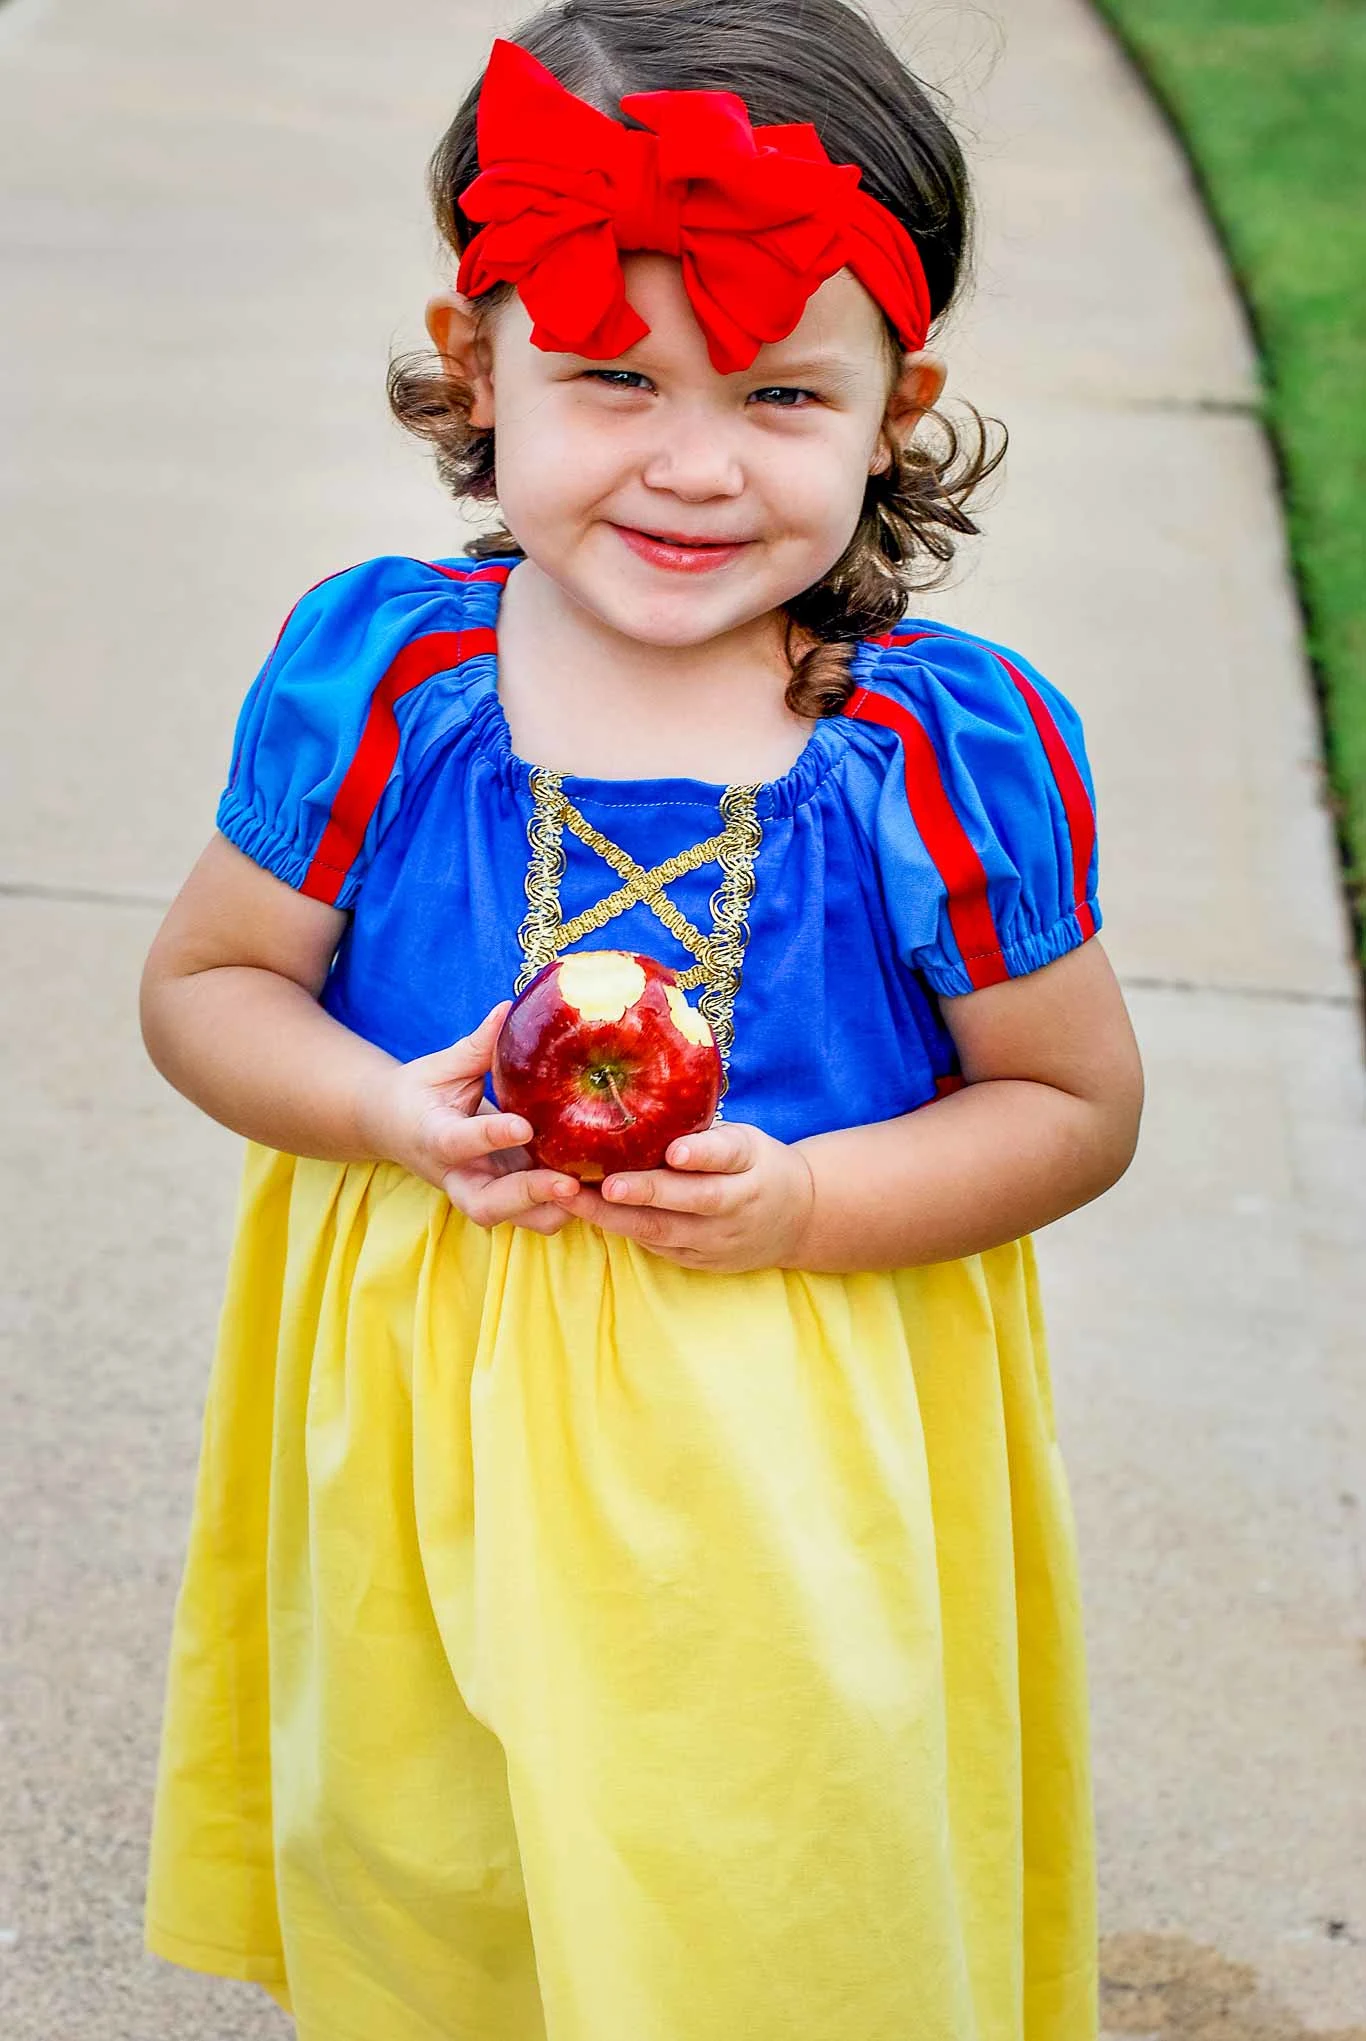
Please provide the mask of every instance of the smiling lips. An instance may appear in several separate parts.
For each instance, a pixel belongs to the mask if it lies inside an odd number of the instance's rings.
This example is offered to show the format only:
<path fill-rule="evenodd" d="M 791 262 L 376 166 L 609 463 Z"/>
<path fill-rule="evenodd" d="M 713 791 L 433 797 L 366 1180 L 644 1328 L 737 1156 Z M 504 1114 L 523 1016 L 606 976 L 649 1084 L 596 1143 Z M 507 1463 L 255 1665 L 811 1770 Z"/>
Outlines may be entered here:
<path fill-rule="evenodd" d="M 656 566 L 674 571 L 689 572 L 706 571 L 720 567 L 739 555 L 750 541 L 707 540 L 676 535 L 661 535 L 615 524 L 614 529 L 638 556 Z"/>

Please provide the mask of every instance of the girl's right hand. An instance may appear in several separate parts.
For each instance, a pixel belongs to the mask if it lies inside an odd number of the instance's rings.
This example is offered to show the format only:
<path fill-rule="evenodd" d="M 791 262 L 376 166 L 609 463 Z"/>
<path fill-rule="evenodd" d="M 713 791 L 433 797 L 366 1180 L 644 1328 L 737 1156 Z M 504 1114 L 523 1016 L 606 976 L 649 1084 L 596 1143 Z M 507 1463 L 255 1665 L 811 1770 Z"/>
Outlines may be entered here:
<path fill-rule="evenodd" d="M 511 1002 L 503 1002 L 489 1013 L 474 1032 L 442 1050 L 407 1063 L 391 1062 L 371 1078 L 359 1106 L 359 1119 L 374 1150 L 442 1190 L 465 1216 L 484 1228 L 507 1222 L 549 1235 L 559 1231 L 573 1217 L 560 1202 L 576 1196 L 577 1180 L 533 1165 L 526 1148 L 533 1130 L 523 1117 L 499 1112 L 484 1097 L 483 1082 L 491 1066 L 493 1044 Z"/>

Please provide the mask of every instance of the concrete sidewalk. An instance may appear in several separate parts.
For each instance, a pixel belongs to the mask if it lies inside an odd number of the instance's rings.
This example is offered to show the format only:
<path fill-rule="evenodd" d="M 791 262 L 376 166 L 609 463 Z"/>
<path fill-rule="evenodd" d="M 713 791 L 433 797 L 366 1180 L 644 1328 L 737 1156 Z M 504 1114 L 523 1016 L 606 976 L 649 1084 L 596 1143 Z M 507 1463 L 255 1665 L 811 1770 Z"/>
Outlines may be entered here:
<path fill-rule="evenodd" d="M 1245 331 L 1179 161 L 1151 109 L 1080 0 L 1008 0 L 1000 62 L 990 16 L 967 2 L 937 6 L 898 37 L 960 107 L 983 185 L 984 237 L 977 294 L 946 339 L 954 391 L 1007 418 L 1015 449 L 976 564 L 933 608 L 1025 650 L 1085 714 L 1099 790 L 1104 941 L 1126 984 L 1149 1075 L 1141 1158 L 1113 1194 L 1042 1235 L 1060 1428 L 1077 1508 L 1092 1672 L 1108 2031 L 1178 2041 L 1366 2038 L 1362 1327 L 1366 1320 L 1366 1133 L 1361 1024 L 1321 787 L 1316 735 Z M 0 1749 L 8 1850 L 0 1886 L 0 2029 L 10 2041 L 262 2041 L 288 2026 L 249 1992 L 158 1967 L 140 1954 L 141 1885 L 164 1656 L 235 1188 L 238 1145 L 160 1084 L 136 1040 L 135 982 L 160 910 L 209 833 L 239 699 L 297 592 L 339 565 L 381 551 L 452 552 L 460 535 L 419 454 L 387 423 L 382 376 L 390 341 L 417 344 L 434 258 L 421 187 L 425 155 L 509 9 L 441 0 L 253 0 L 225 13 L 156 0 L 13 0 L 0 11 L 0 306 L 10 343 L 0 381 L 4 605 L 10 681 L 1 710 L 0 921 L 5 940 L 3 1105 L 14 1157 L 2 1197 L 4 1626 L 17 1672 Z"/>

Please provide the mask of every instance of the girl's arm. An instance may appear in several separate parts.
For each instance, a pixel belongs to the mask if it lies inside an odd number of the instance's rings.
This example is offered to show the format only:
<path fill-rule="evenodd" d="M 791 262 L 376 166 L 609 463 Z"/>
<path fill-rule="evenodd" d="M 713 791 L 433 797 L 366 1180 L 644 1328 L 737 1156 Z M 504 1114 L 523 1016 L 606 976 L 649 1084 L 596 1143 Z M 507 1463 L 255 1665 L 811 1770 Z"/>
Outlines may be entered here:
<path fill-rule="evenodd" d="M 291 1154 L 337 1161 L 394 1161 L 444 1189 L 459 1208 L 482 1225 L 510 1219 L 542 1231 L 557 1231 L 567 1216 L 553 1200 L 572 1196 L 576 1185 L 553 1172 L 525 1167 L 530 1126 L 518 1117 L 484 1110 L 483 1086 L 493 1039 L 506 1007 L 495 1008 L 474 1034 L 435 1054 L 405 1065 L 335 1021 L 317 1002 L 348 915 L 296 891 L 219 836 L 209 844 L 168 913 L 146 960 L 141 987 L 142 1034 L 152 1061 L 169 1082 L 212 1117 L 247 1138 Z"/>
<path fill-rule="evenodd" d="M 963 1090 L 889 1121 L 806 1138 L 787 1147 L 747 1125 L 723 1126 L 672 1145 L 666 1170 L 609 1178 L 600 1192 L 581 1190 L 571 1209 L 689 1265 L 719 1270 L 781 1266 L 839 1273 L 917 1265 L 957 1258 L 1009 1242 L 1096 1198 L 1122 1176 L 1135 1151 L 1144 1090 L 1139 1054 L 1118 983 L 1097 938 L 1037 971 L 942 1003 L 968 1082 Z"/>
<path fill-rule="evenodd" d="M 957 1258 L 1014 1240 L 1099 1197 L 1123 1175 L 1135 1153 L 1143 1101 L 1143 1075 L 1137 1045 L 1114 971 L 1096 938 L 1037 971 L 961 997 L 942 1000 L 943 1016 L 957 1047 L 967 1085 L 930 1106 L 878 1125 L 816 1136 L 795 1144 L 810 1167 L 814 1198 L 795 1260 L 803 1267 L 830 1270 L 914 1265 Z"/>
<path fill-rule="evenodd" d="M 241 1135 L 292 1154 L 343 1161 L 376 1159 L 374 1140 L 362 1127 L 361 1105 L 368 1086 L 392 1059 L 336 1022 L 317 1003 L 348 917 L 344 912 L 297 892 L 219 836 L 209 843 L 165 918 L 144 965 L 140 1001 L 143 1037 L 151 1059 L 163 1076 L 203 1111 Z"/>

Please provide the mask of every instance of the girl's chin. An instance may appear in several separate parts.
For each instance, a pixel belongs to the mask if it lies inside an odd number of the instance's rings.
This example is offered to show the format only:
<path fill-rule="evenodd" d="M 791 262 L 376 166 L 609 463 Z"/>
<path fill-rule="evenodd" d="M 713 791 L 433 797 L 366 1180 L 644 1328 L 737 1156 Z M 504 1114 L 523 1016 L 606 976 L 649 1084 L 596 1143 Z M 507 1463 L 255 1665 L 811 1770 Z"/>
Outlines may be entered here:
<path fill-rule="evenodd" d="M 728 602 L 696 592 L 658 596 L 619 583 L 595 608 L 605 624 L 640 644 L 681 649 L 690 645 L 705 645 L 734 631 L 740 631 L 777 606 L 752 597 L 745 601 L 734 589 Z"/>

